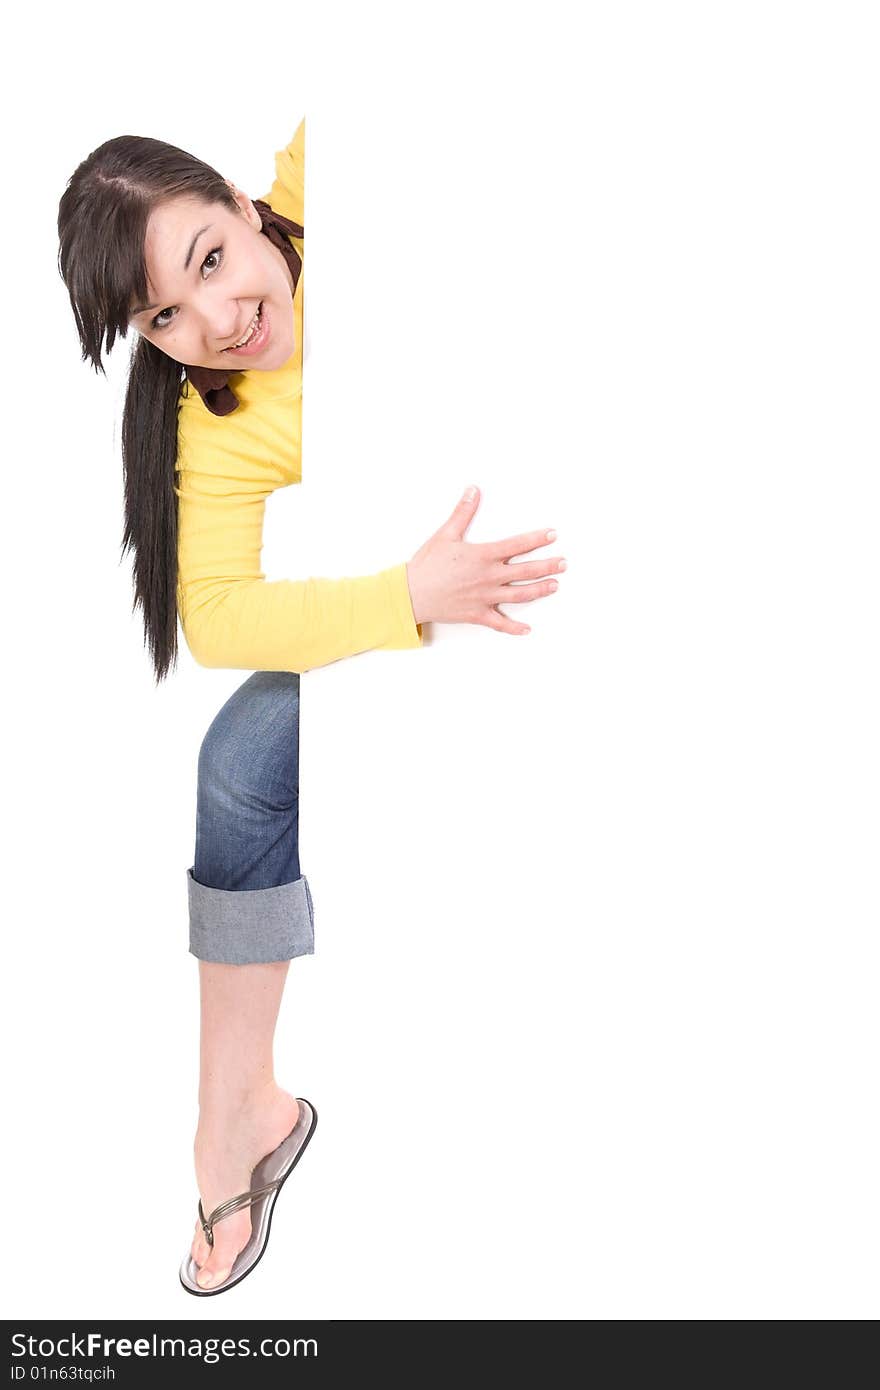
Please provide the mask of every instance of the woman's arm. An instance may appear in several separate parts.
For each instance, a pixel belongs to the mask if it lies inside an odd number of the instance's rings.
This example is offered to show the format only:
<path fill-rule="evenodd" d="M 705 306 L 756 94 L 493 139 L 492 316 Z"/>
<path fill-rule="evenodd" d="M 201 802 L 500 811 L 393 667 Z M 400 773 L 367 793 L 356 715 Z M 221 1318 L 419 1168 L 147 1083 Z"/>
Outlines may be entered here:
<path fill-rule="evenodd" d="M 306 671 L 367 650 L 416 648 L 422 646 L 422 627 L 415 623 L 404 562 L 367 576 L 267 581 L 260 567 L 266 495 L 246 490 L 230 494 L 221 480 L 183 473 L 178 489 L 178 610 L 186 642 L 195 660 L 203 666 L 253 670 Z"/>
<path fill-rule="evenodd" d="M 303 118 L 287 147 L 275 153 L 275 164 L 276 176 L 271 189 L 260 197 L 276 211 L 304 226 L 305 117 Z"/>

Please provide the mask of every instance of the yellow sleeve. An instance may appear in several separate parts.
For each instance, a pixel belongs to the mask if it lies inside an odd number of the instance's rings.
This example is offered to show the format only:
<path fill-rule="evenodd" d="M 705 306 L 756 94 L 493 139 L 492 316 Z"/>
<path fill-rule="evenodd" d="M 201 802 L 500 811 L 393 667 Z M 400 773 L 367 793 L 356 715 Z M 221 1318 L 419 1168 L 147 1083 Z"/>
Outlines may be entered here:
<path fill-rule="evenodd" d="M 305 121 L 304 117 L 286 148 L 275 153 L 276 177 L 269 192 L 260 195 L 262 201 L 268 202 L 274 210 L 304 226 Z"/>
<path fill-rule="evenodd" d="M 404 562 L 364 577 L 267 581 L 260 567 L 266 491 L 250 491 L 239 483 L 237 491 L 229 493 L 227 480 L 209 475 L 182 473 L 178 487 L 178 611 L 189 651 L 201 666 L 237 669 L 304 672 L 371 649 L 402 649 L 422 647 L 422 627 L 415 623 Z"/>

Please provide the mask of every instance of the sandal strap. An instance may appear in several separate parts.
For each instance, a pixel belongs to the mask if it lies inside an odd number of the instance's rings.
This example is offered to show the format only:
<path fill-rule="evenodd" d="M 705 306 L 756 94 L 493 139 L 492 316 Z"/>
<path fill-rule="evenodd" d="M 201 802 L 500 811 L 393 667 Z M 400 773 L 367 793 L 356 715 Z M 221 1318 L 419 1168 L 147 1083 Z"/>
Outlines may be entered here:
<path fill-rule="evenodd" d="M 209 1245 L 213 1246 L 213 1226 L 220 1220 L 238 1210 L 243 1208 L 277 1189 L 281 1184 L 281 1179 L 277 1179 L 264 1186 L 257 1189 L 252 1189 L 228 1200 L 218 1205 L 206 1220 L 200 1198 L 198 1203 L 199 1217 Z"/>

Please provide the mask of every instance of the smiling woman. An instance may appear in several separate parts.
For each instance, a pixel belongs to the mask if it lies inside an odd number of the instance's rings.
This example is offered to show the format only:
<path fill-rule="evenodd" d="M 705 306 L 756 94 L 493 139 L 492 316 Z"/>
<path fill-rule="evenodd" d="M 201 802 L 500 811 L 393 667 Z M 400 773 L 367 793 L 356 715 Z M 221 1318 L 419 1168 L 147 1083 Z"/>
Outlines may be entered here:
<path fill-rule="evenodd" d="M 128 136 L 109 141 L 79 166 L 61 200 L 59 267 L 69 292 L 84 352 L 102 372 L 101 346 L 135 333 L 122 427 L 127 545 L 135 550 L 135 585 L 159 681 L 176 658 L 178 614 L 191 652 L 200 664 L 253 670 L 215 716 L 199 750 L 195 852 L 186 875 L 190 951 L 199 961 L 201 1020 L 199 1119 L 195 1145 L 199 1222 L 178 1276 L 187 1293 L 205 1296 L 229 1289 L 253 1269 L 267 1242 L 272 1204 L 315 1129 L 316 1108 L 274 1083 L 272 1053 L 274 1030 L 288 963 L 314 949 L 312 896 L 299 862 L 298 819 L 299 672 L 373 647 L 420 646 L 404 562 L 370 577 L 267 582 L 260 568 L 264 506 L 270 492 L 301 479 L 305 121 L 275 158 L 276 178 L 266 196 L 255 200 L 176 147 Z"/>
<path fill-rule="evenodd" d="M 76 168 L 61 198 L 58 212 L 59 270 L 67 288 L 85 360 L 106 375 L 101 353 L 136 328 L 122 426 L 125 503 L 123 550 L 133 549 L 135 606 L 140 605 L 157 681 L 162 680 L 177 658 L 177 414 L 186 368 L 227 366 L 239 355 L 223 352 L 243 336 L 261 299 L 278 305 L 274 343 L 264 342 L 261 367 L 273 369 L 292 357 L 295 330 L 289 313 L 294 281 L 282 252 L 264 235 L 260 213 L 247 196 L 212 167 L 179 147 L 146 137 L 124 135 L 103 143 Z M 288 240 L 289 250 L 300 264 L 300 254 Z M 300 223 L 290 227 L 303 241 Z M 294 139 L 304 139 L 304 121 Z"/>

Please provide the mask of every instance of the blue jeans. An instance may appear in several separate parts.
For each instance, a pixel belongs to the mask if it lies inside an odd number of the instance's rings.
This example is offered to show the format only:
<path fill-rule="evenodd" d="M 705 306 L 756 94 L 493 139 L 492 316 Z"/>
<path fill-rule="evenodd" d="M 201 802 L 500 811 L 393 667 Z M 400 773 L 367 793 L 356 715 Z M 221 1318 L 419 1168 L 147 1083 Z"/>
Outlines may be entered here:
<path fill-rule="evenodd" d="M 300 871 L 298 844 L 299 701 L 300 678 L 296 672 L 255 671 L 226 701 L 208 728 L 199 752 L 194 864 L 187 871 L 190 952 L 201 960 L 231 964 L 279 961 L 314 952 L 313 905 L 307 881 Z"/>

